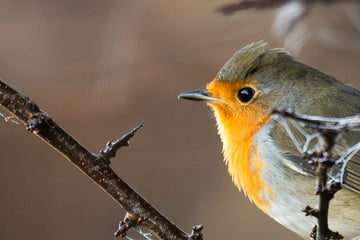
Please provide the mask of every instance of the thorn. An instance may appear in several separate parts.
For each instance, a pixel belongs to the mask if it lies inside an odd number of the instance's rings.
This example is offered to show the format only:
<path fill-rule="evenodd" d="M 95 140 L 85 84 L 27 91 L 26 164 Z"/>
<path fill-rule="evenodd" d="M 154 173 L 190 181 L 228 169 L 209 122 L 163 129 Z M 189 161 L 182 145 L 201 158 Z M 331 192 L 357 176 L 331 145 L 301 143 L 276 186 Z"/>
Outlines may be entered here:
<path fill-rule="evenodd" d="M 134 227 L 134 228 L 143 220 L 141 217 L 137 217 L 127 212 L 123 220 L 121 221 L 120 222 L 117 230 L 115 231 L 114 236 L 116 237 L 120 237 L 122 238 L 126 236 L 127 232 L 129 229 Z"/>
<path fill-rule="evenodd" d="M 105 146 L 105 150 L 100 150 L 98 155 L 103 162 L 108 165 L 111 163 L 110 158 L 112 158 L 116 156 L 116 152 L 122 147 L 127 146 L 129 146 L 129 141 L 135 134 L 138 130 L 144 126 L 143 122 L 140 123 L 140 124 L 124 135 L 116 140 L 112 142 L 108 141 Z"/>
<path fill-rule="evenodd" d="M 190 235 L 189 240 L 203 240 L 203 233 L 202 235 L 203 226 L 201 225 L 195 225 L 192 229 L 192 231 Z"/>
<path fill-rule="evenodd" d="M 144 127 L 144 122 L 141 122 L 140 124 L 133 129 L 131 130 L 129 134 L 132 134 L 132 136 L 140 129 L 143 127 Z"/>
<path fill-rule="evenodd" d="M 316 240 L 317 238 L 317 225 L 314 225 L 314 226 L 311 231 L 309 235 L 311 240 Z"/>
<path fill-rule="evenodd" d="M 301 211 L 305 213 L 306 216 L 312 216 L 318 218 L 319 214 L 319 210 L 317 209 L 315 209 L 309 206 L 306 206 L 306 207 L 301 210 Z"/>

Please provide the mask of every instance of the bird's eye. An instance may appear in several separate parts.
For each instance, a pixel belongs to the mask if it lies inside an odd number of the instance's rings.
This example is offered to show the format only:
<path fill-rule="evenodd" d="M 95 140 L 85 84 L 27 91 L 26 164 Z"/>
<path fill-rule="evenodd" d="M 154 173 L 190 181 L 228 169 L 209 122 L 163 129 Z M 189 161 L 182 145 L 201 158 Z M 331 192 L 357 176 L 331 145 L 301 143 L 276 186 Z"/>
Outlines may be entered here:
<path fill-rule="evenodd" d="M 246 87 L 242 88 L 238 91 L 237 96 L 239 100 L 243 103 L 247 103 L 253 98 L 255 94 L 255 90 L 253 88 L 249 87 Z"/>

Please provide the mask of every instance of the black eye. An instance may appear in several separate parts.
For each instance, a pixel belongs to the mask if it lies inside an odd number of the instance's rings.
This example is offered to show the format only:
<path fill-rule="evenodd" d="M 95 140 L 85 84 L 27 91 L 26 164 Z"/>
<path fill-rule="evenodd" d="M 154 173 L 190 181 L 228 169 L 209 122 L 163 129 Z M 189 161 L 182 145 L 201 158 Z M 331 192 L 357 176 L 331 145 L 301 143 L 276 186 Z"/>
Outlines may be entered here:
<path fill-rule="evenodd" d="M 242 88 L 238 91 L 237 96 L 239 100 L 243 103 L 247 103 L 248 102 L 253 98 L 255 94 L 255 90 L 253 88 L 249 87 L 245 87 L 243 88 Z"/>

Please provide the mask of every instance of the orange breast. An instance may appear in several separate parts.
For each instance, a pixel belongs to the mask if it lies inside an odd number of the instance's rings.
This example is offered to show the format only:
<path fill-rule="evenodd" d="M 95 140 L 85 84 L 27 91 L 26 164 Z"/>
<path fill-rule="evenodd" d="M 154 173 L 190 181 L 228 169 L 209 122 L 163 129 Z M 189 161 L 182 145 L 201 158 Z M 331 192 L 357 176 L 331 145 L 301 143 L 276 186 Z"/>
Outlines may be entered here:
<path fill-rule="evenodd" d="M 230 82 L 214 80 L 206 86 L 208 90 L 214 96 L 222 99 L 222 101 L 208 103 L 214 111 L 217 122 L 218 132 L 223 143 L 223 153 L 225 162 L 228 166 L 228 170 L 235 184 L 239 189 L 244 191 L 247 196 L 261 209 L 266 212 L 269 206 L 269 198 L 273 195 L 271 187 L 265 181 L 262 175 L 262 171 L 265 171 L 263 161 L 259 158 L 258 147 L 253 145 L 254 136 L 262 126 L 268 122 L 271 118 L 267 112 L 253 102 L 245 105 L 241 103 L 237 100 L 237 91 L 245 84 L 249 85 L 249 83 L 229 81 Z"/>

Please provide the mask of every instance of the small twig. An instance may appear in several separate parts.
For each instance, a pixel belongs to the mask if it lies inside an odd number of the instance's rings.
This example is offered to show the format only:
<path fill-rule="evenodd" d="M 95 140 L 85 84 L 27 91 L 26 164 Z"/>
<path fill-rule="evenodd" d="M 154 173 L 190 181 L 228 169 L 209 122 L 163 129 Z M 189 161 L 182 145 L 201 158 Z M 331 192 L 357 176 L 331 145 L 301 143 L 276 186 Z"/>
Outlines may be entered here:
<path fill-rule="evenodd" d="M 110 158 L 114 157 L 116 156 L 116 152 L 122 147 L 127 146 L 129 146 L 129 141 L 135 134 L 138 130 L 144 126 L 144 124 L 143 122 L 138 125 L 138 126 L 134 128 L 126 134 L 121 137 L 118 139 L 112 142 L 107 142 L 104 150 L 100 150 L 99 152 L 99 156 L 105 163 L 110 164 Z"/>
<path fill-rule="evenodd" d="M 291 109 L 279 110 L 281 109 L 274 109 L 270 112 L 273 114 L 276 114 L 296 120 L 303 123 L 308 127 L 320 130 L 329 131 L 337 133 L 360 127 L 360 114 L 354 116 L 341 118 L 333 118 L 317 116 L 302 114 L 297 114 Z"/>
<path fill-rule="evenodd" d="M 331 168 L 334 162 L 330 160 L 328 160 L 329 156 L 325 158 L 326 160 L 321 159 L 321 160 L 315 157 L 311 159 L 317 163 L 316 171 L 317 181 L 316 193 L 319 197 L 319 205 L 317 217 L 318 221 L 317 228 L 317 233 L 316 235 L 318 240 L 324 240 L 331 236 L 333 232 L 329 229 L 328 224 L 328 215 L 330 200 L 334 197 L 335 191 L 329 191 L 329 188 L 327 187 L 328 181 L 328 175 L 327 175 L 329 168 Z M 324 145 L 321 151 L 321 155 L 327 155 L 328 151 L 325 149 L 332 150 L 328 146 Z"/>
<path fill-rule="evenodd" d="M 329 229 L 328 224 L 328 218 L 329 206 L 330 202 L 333 198 L 336 192 L 341 189 L 341 183 L 337 182 L 329 182 L 328 173 L 329 169 L 333 166 L 336 160 L 332 158 L 331 153 L 332 149 L 336 142 L 340 133 L 336 133 L 332 132 L 329 133 L 323 130 L 319 130 L 321 139 L 321 148 L 317 155 L 311 158 L 317 164 L 316 171 L 317 181 L 316 194 L 319 195 L 319 207 L 317 216 L 318 222 L 317 226 L 316 239 L 319 240 L 326 240 L 331 239 L 335 240 L 344 238 L 337 232 L 334 232 Z"/>
<path fill-rule="evenodd" d="M 315 209 L 309 206 L 306 206 L 303 210 L 302 208 L 302 212 L 304 212 L 306 216 L 312 216 L 318 218 L 319 213 L 319 209 Z"/>

